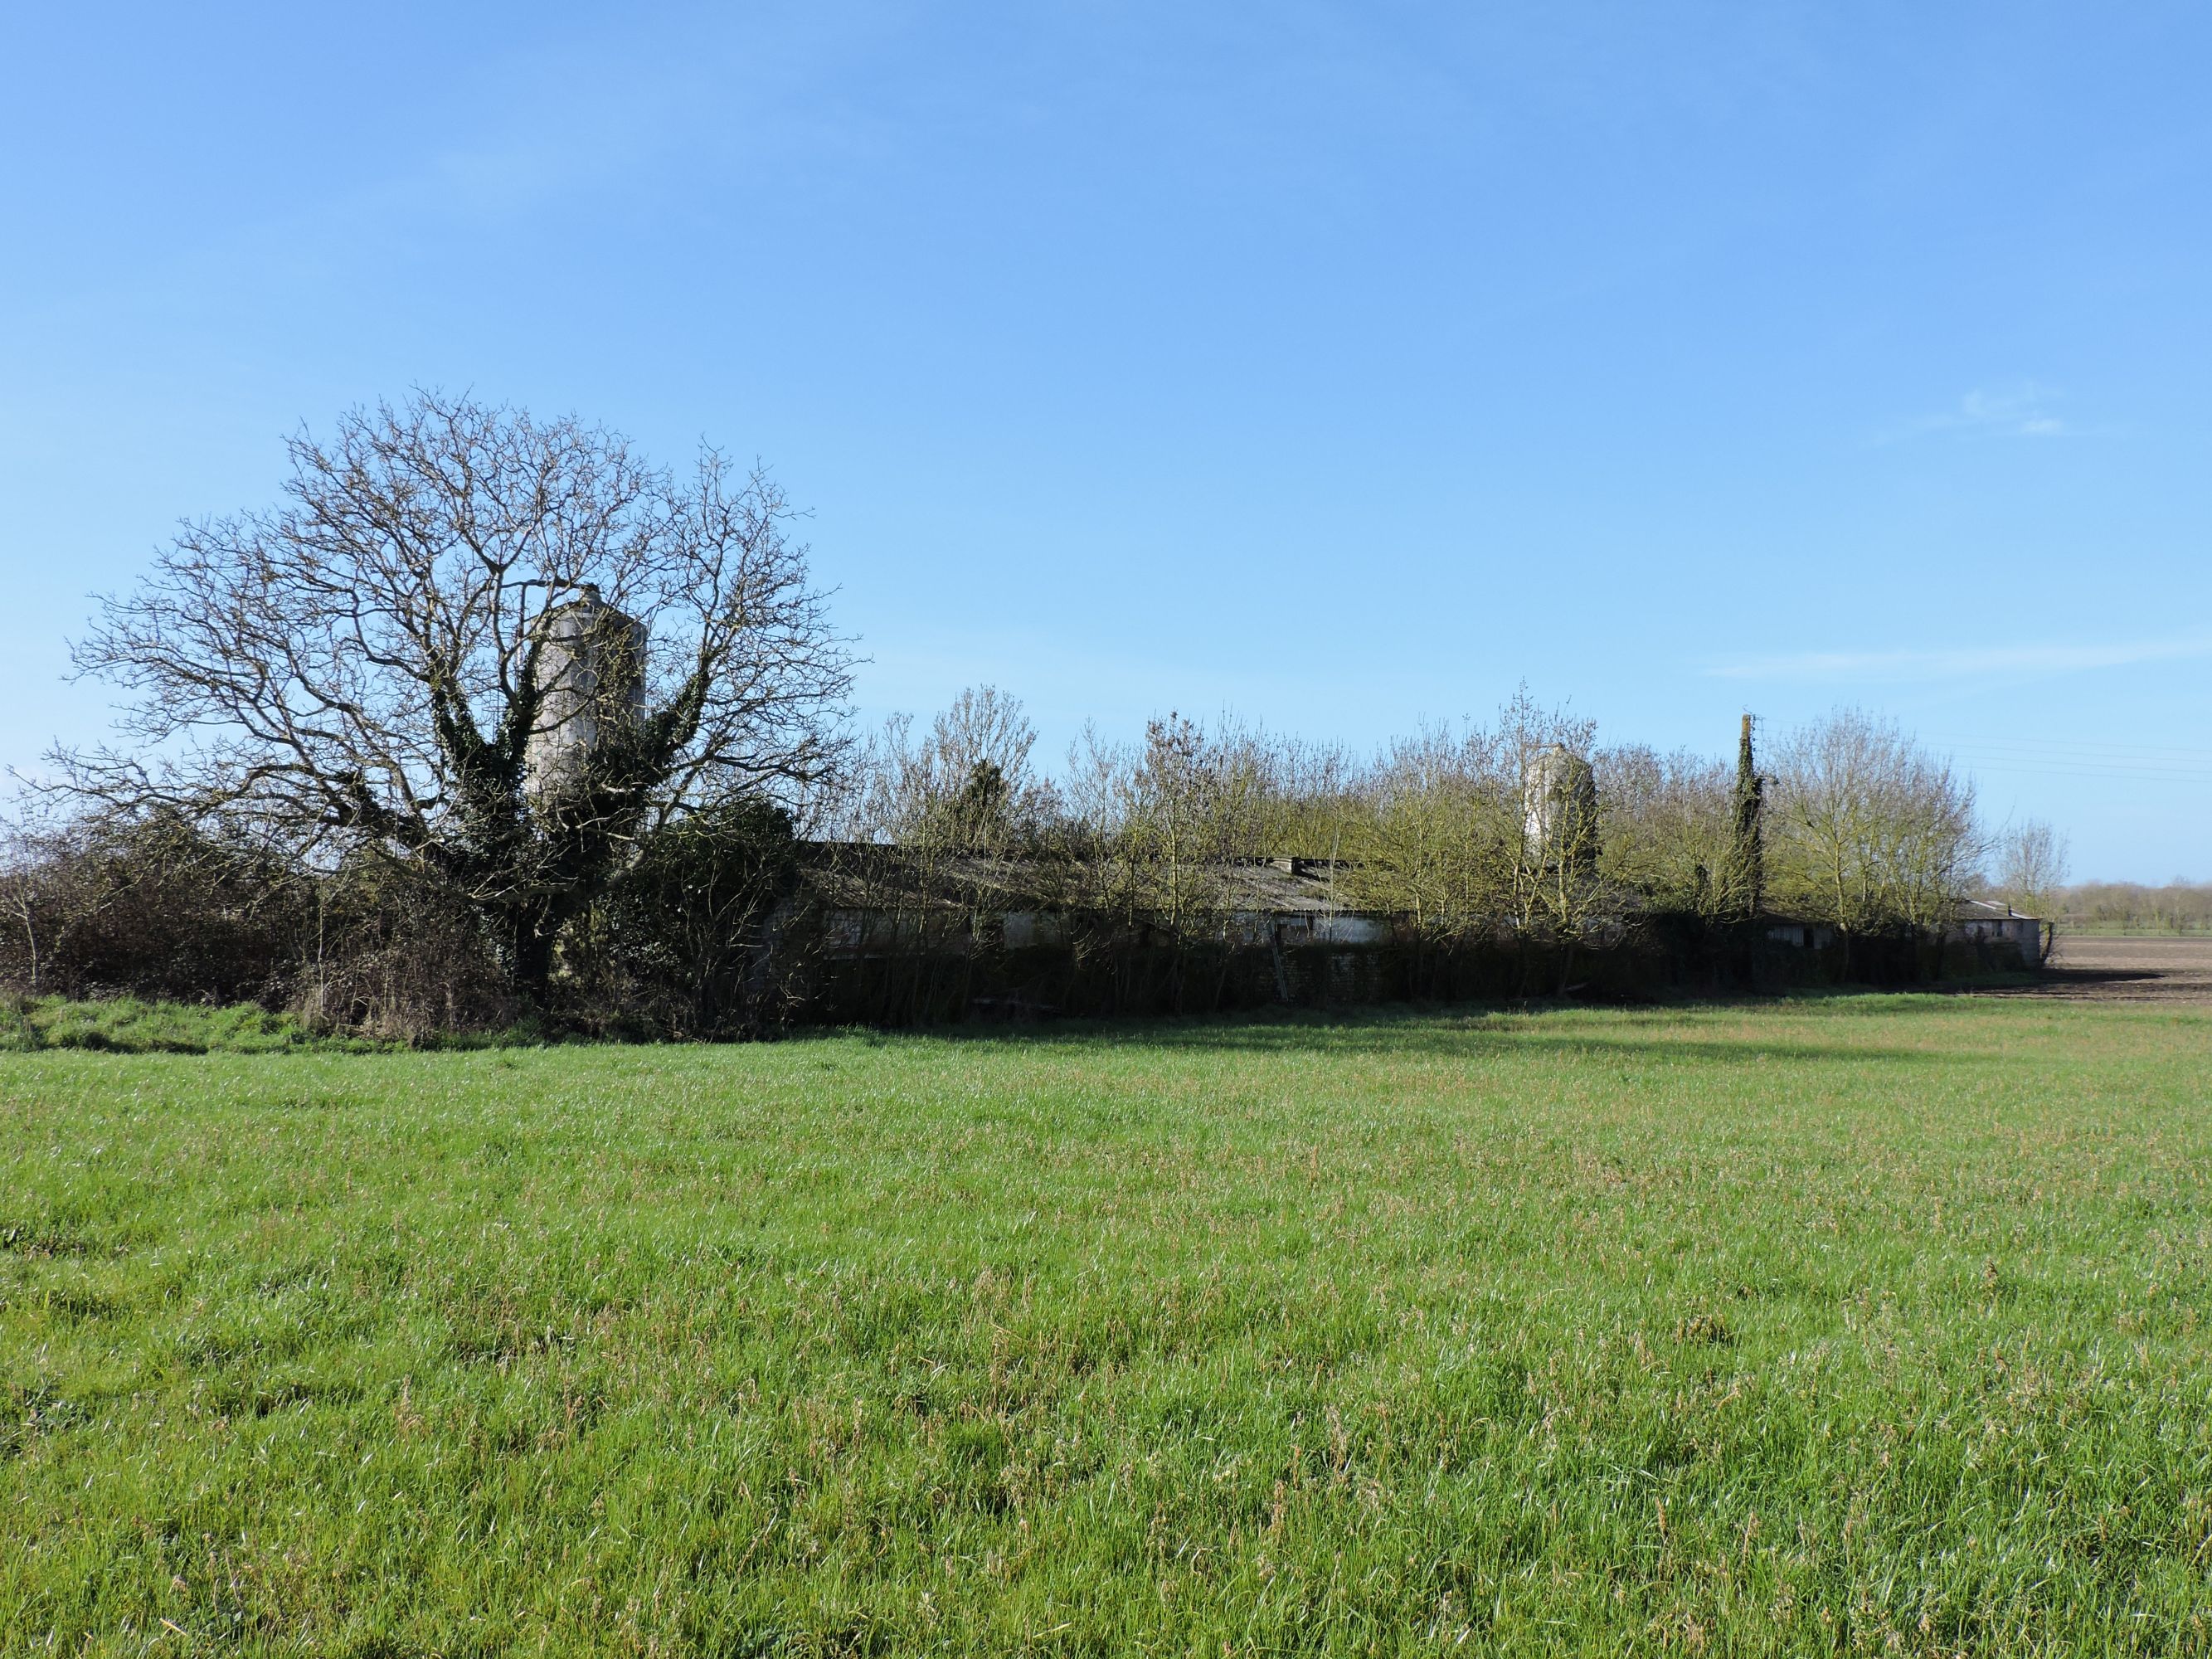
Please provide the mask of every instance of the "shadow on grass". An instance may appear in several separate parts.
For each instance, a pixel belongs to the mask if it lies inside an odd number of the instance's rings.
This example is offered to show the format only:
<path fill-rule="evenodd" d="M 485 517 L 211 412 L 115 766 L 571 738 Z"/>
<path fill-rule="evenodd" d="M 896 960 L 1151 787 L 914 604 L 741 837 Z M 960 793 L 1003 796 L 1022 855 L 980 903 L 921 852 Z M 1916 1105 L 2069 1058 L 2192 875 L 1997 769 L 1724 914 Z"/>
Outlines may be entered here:
<path fill-rule="evenodd" d="M 1741 1040 L 1589 1033 L 1569 1035 L 1509 1028 L 1454 1031 L 1429 1030 L 1315 1029 L 1290 1026 L 1249 1026 L 1218 1029 L 1158 1043 L 1157 1047 L 1253 1053 L 1300 1053 L 1456 1058 L 1472 1060 L 1508 1054 L 1539 1052 L 1599 1060 L 1676 1060 L 1705 1063 L 1762 1064 L 1772 1061 L 1911 1061 L 1923 1065 L 1948 1058 L 1924 1050 L 1856 1044 L 1829 1044 L 1747 1038 Z"/>
<path fill-rule="evenodd" d="M 2201 972 L 2159 967 L 2124 968 L 2087 968 L 2051 966 L 2037 974 L 2008 976 L 2002 979 L 1931 985 L 1925 989 L 1933 995 L 2112 1002 L 2168 998 L 2176 1000 L 2202 998 L 2204 976 Z"/>
<path fill-rule="evenodd" d="M 1779 994 L 1692 999 L 1628 1006 L 1550 1000 L 1506 1003 L 1358 1005 L 1333 1010 L 1265 1008 L 1212 1014 L 998 1020 L 902 1028 L 800 1028 L 783 1034 L 782 1043 L 860 1040 L 872 1046 L 933 1042 L 1039 1049 L 1133 1046 L 1166 1049 L 1475 1058 L 1511 1050 L 1749 1061 L 1783 1060 L 1934 1060 L 1930 1051 L 1788 1036 L 1690 1035 L 1700 1018 L 1793 1014 L 1863 1028 L 1863 1022 L 1958 1012 L 1961 998 L 2051 995 L 2051 981 L 2124 984 L 2156 976 L 2097 969 L 1936 983 L 1898 992 L 1868 987 L 1803 988 Z M 404 1053 L 410 1045 L 309 1030 L 293 1019 L 246 1006 L 215 1008 L 118 1000 L 75 1001 L 57 998 L 18 1000 L 0 1018 L 0 1054 L 64 1050 L 116 1054 Z M 659 1047 L 560 1031 L 543 1022 L 529 1022 L 500 1031 L 444 1036 L 418 1048 L 458 1052 L 554 1047 Z"/>
<path fill-rule="evenodd" d="M 1771 1036 L 1693 1035 L 1686 1014 L 1778 1010 L 1790 1005 L 1768 998 L 1756 1002 L 1686 1004 L 1657 1011 L 1595 1010 L 1577 1004 L 1515 1007 L 1409 1005 L 1338 1012 L 1268 1010 L 1214 1015 L 939 1026 L 895 1032 L 861 1028 L 797 1036 L 795 1042 L 834 1036 L 877 1046 L 938 1042 L 1045 1051 L 1103 1047 L 1252 1054 L 1413 1056 L 1474 1060 L 1513 1053 L 1547 1052 L 1601 1059 L 1662 1059 L 1753 1064 L 1774 1060 L 1909 1061 L 1924 1065 L 1951 1058 L 1924 1049 Z M 1559 1030 L 1553 1020 L 1594 1014 L 1604 1023 Z"/>

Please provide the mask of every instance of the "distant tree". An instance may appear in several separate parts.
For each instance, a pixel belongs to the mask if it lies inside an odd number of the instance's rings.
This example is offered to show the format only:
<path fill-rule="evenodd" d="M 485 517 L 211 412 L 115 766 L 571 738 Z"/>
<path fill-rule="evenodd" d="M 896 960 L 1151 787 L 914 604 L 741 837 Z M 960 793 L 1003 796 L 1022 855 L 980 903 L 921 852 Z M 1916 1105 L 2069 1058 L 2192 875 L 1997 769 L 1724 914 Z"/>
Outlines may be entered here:
<path fill-rule="evenodd" d="M 1522 929 L 1574 940 L 1605 910 L 1613 860 L 1606 853 L 1607 805 L 1592 760 L 1593 724 L 1537 705 L 1523 688 L 1502 709 L 1496 726 L 1433 727 L 1393 744 L 1349 791 L 1342 888 L 1352 904 L 1404 915 L 1424 942 L 1441 945 Z"/>
<path fill-rule="evenodd" d="M 1417 939 L 1439 946 L 1506 924 L 1515 914 L 1522 830 L 1510 767 L 1495 732 L 1471 725 L 1458 731 L 1437 726 L 1392 744 L 1362 782 L 1344 849 L 1349 863 L 1340 880 L 1350 901 L 1362 908 L 1400 914 L 1412 925 Z"/>
<path fill-rule="evenodd" d="M 1580 934 L 1602 906 L 1600 869 L 1603 821 L 1595 769 L 1589 758 L 1595 732 L 1595 723 L 1540 708 L 1523 686 L 1502 710 L 1498 732 L 1498 751 L 1510 766 L 1522 829 L 1516 878 L 1520 925 L 1571 939 Z"/>
<path fill-rule="evenodd" d="M 894 716 L 864 750 L 856 767 L 848 833 L 856 839 L 892 842 L 915 850 L 939 853 L 1003 853 L 1032 839 L 1054 811 L 1053 795 L 1032 769 L 1035 734 L 1019 700 L 994 686 L 965 689 L 918 738 L 909 716 Z"/>
<path fill-rule="evenodd" d="M 1310 782 L 1327 792 L 1341 789 L 1337 758 L 1329 751 L 1271 744 L 1261 733 L 1227 722 L 1213 734 L 1195 720 L 1174 712 L 1148 722 L 1142 745 L 1115 744 L 1087 726 L 1070 751 L 1058 845 L 1068 854 L 1066 903 L 1160 927 L 1176 939 L 1222 912 L 1231 860 L 1277 853 L 1284 839 L 1334 833 L 1334 798 L 1301 799 L 1297 793 Z"/>
<path fill-rule="evenodd" d="M 1998 850 L 1998 890 L 2010 905 L 2044 921 L 2039 953 L 2043 960 L 2048 961 L 2057 936 L 2057 914 L 2068 872 L 2069 851 L 2066 838 L 2045 822 L 2029 819 L 2001 836 Z"/>
<path fill-rule="evenodd" d="M 1540 920 L 1571 930 L 1596 882 L 1601 841 L 1601 820 L 1595 769 L 1588 759 L 1563 745 L 1553 743 L 1530 757 L 1522 780 L 1525 890 L 1529 903 L 1523 920 Z"/>
<path fill-rule="evenodd" d="M 1719 908 L 1735 918 L 1755 918 L 1764 908 L 1765 883 L 1764 839 L 1765 781 L 1757 772 L 1753 745 L 1754 719 L 1748 712 L 1742 716 L 1733 805 L 1732 836 L 1720 879 Z"/>
<path fill-rule="evenodd" d="M 1658 910 L 1718 918 L 1727 911 L 1724 872 L 1732 842 L 1732 802 L 1728 771 L 1712 760 L 1685 752 L 1663 756 L 1639 744 L 1598 750 L 1594 755 L 1603 824 L 1600 872 L 1602 881 Z"/>
<path fill-rule="evenodd" d="M 108 805 L 232 817 L 313 854 L 372 854 L 431 872 L 479 916 L 515 986 L 534 997 L 545 988 L 561 931 L 655 832 L 695 809 L 734 797 L 780 795 L 820 776 L 836 758 L 850 660 L 787 529 L 792 509 L 766 475 L 737 473 L 712 449 L 682 478 L 646 464 L 615 434 L 428 392 L 343 416 L 328 444 L 302 433 L 288 445 L 293 471 L 278 508 L 186 526 L 134 592 L 109 599 L 73 655 L 77 672 L 117 683 L 131 697 L 119 747 L 59 756 L 76 793 Z M 558 615 L 590 588 L 644 629 L 623 632 L 629 659 L 605 685 L 553 655 Z M 533 777 L 532 753 L 580 714 L 592 717 L 596 740 L 572 752 L 556 778 Z"/>
<path fill-rule="evenodd" d="M 2089 883 L 2059 890 L 2053 896 L 2051 913 L 2071 925 L 2106 929 L 2182 933 L 2212 930 L 2212 884 L 2192 883 L 2178 876 L 2164 886 L 2123 883 Z"/>
<path fill-rule="evenodd" d="M 1238 831 L 1246 825 L 1259 781 L 1246 756 L 1212 741 L 1197 723 L 1174 712 L 1148 722 L 1145 745 L 1125 777 L 1118 848 L 1134 872 L 1143 908 L 1177 939 L 1200 917 L 1214 912 L 1222 884 L 1223 860 L 1240 851 Z"/>
<path fill-rule="evenodd" d="M 1776 775 L 1779 838 L 1763 847 L 1769 878 L 1790 908 L 1834 927 L 1845 939 L 1887 932 L 1909 932 L 1927 941 L 1941 937 L 1974 879 L 1982 854 L 1971 787 L 1945 762 L 1925 753 L 1893 724 L 1848 708 L 1793 733 L 1781 748 Z"/>

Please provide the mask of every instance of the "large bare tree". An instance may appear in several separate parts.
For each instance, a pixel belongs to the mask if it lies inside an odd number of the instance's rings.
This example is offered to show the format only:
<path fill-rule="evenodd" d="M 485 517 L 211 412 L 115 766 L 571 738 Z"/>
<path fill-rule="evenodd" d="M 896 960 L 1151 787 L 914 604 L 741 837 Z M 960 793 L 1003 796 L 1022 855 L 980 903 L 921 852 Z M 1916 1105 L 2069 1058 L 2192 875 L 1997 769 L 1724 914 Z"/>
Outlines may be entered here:
<path fill-rule="evenodd" d="M 77 672 L 119 684 L 130 697 L 116 747 L 59 755 L 72 788 L 106 802 L 161 805 L 252 820 L 305 851 L 371 853 L 432 870 L 482 916 L 520 989 L 542 993 L 562 927 L 605 886 L 643 839 L 702 802 L 750 793 L 778 797 L 817 779 L 838 755 L 851 656 L 829 623 L 781 492 L 763 472 L 735 471 L 711 448 L 681 476 L 651 465 L 606 430 L 421 392 L 402 403 L 344 416 L 329 441 L 294 437 L 284 501 L 274 509 L 187 525 L 133 592 L 107 599 L 73 657 Z M 643 628 L 618 628 L 588 665 L 559 620 L 599 600 Z"/>

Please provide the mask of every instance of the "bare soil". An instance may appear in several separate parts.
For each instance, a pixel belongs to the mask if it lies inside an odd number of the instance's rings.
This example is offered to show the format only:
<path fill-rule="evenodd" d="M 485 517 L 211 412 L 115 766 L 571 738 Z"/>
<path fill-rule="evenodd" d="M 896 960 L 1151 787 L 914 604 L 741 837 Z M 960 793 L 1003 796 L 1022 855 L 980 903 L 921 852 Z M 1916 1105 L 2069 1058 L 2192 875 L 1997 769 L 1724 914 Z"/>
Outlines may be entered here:
<path fill-rule="evenodd" d="M 2212 1005 L 2212 938 L 2062 936 L 2051 964 L 2037 982 L 2004 990 L 1997 994 L 2089 1000 Z"/>

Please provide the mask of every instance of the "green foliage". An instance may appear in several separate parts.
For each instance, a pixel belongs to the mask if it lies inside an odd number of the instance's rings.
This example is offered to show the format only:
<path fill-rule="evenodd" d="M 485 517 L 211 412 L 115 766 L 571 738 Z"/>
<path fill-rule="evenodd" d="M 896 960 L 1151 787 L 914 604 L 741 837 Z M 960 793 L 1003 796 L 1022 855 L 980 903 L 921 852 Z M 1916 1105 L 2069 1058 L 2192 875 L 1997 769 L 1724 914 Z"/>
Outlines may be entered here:
<path fill-rule="evenodd" d="M 842 1037 L 738 1047 L 255 1057 L 0 1055 L 0 1653 L 2202 1653 L 2212 1522 L 2212 1268 L 2202 1247 L 2212 1125 L 2200 1108 L 2212 1018 L 2143 1008 L 1867 997 L 1706 1010 L 1070 1028 L 1044 1040 Z"/>
<path fill-rule="evenodd" d="M 1764 908 L 1765 883 L 1763 821 L 1765 781 L 1757 771 L 1753 744 L 1754 718 L 1747 713 L 1742 718 L 1734 794 L 1732 835 L 1720 884 L 1719 900 L 1723 914 L 1745 919 L 1758 916 Z"/>
<path fill-rule="evenodd" d="M 617 878 L 605 898 L 585 919 L 567 954 L 574 992 L 587 1010 L 595 1000 L 613 1015 L 608 1024 L 682 1036 L 724 1036 L 751 1030 L 772 1017 L 767 957 L 772 915 L 791 894 L 796 869 L 796 848 L 789 814 L 772 803 L 741 797 L 714 803 L 674 821 L 646 838 L 636 860 Z"/>

